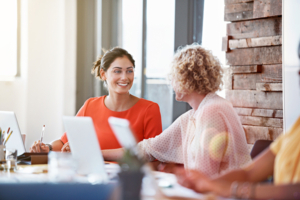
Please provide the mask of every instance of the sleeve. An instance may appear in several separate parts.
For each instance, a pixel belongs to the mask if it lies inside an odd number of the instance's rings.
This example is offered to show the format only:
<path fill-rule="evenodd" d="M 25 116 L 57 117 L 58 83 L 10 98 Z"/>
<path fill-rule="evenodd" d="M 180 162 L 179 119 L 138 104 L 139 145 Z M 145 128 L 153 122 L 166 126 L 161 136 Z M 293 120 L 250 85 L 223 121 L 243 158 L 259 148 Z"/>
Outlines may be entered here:
<path fill-rule="evenodd" d="M 287 139 L 293 134 L 297 134 L 298 132 L 297 130 L 300 125 L 300 116 L 297 120 L 289 130 L 284 134 L 282 133 L 275 141 L 271 143 L 270 148 L 272 152 L 276 155 L 280 150 L 282 147 L 285 140 L 289 140 Z"/>
<path fill-rule="evenodd" d="M 144 139 L 152 138 L 162 133 L 162 124 L 160 110 L 158 104 L 154 103 L 148 107 L 144 118 Z"/>
<path fill-rule="evenodd" d="M 85 112 L 88 105 L 88 101 L 89 101 L 88 99 L 80 109 L 76 115 L 77 116 L 85 116 Z M 68 143 L 68 140 L 66 132 L 61 136 L 60 140 L 65 144 L 67 141 Z"/>
<path fill-rule="evenodd" d="M 196 132 L 195 141 L 191 145 L 191 151 L 195 159 L 195 169 L 201 171 L 207 175 L 212 176 L 219 173 L 221 163 L 226 150 L 228 145 L 228 136 L 226 124 L 221 113 L 217 110 L 211 110 L 205 109 L 203 115 L 200 119 L 196 119 L 197 126 L 196 127 Z"/>
<path fill-rule="evenodd" d="M 182 146 L 181 128 L 180 121 L 180 116 L 173 124 L 164 131 L 159 135 L 158 135 L 154 138 L 145 139 L 138 144 L 138 150 L 139 152 L 146 160 L 151 161 L 158 159 L 159 161 L 166 162 L 183 163 Z"/>
<path fill-rule="evenodd" d="M 287 133 L 285 134 L 281 134 L 276 140 L 272 142 L 270 146 L 270 149 L 276 156 L 280 150 L 282 146 L 283 142 L 285 139 L 289 134 Z"/>

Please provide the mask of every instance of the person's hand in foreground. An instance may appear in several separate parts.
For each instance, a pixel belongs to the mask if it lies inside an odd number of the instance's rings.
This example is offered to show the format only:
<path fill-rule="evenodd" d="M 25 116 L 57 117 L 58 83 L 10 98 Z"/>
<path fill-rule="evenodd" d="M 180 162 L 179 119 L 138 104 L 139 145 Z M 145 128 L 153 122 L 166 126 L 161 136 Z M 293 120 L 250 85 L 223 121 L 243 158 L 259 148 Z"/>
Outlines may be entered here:
<path fill-rule="evenodd" d="M 61 149 L 61 152 L 71 152 L 70 145 L 69 147 L 69 142 L 66 142 Z"/>
<path fill-rule="evenodd" d="M 174 171 L 178 181 L 178 183 L 185 187 L 195 190 L 196 192 L 203 193 L 211 191 L 212 181 L 211 179 L 202 173 L 198 171 L 194 170 L 186 170 L 182 168 L 176 168 Z"/>
<path fill-rule="evenodd" d="M 47 152 L 45 153 L 49 152 L 49 147 L 45 144 L 40 142 L 40 140 L 36 141 L 34 143 L 30 148 L 30 152 L 33 153 L 43 153 Z"/>
<path fill-rule="evenodd" d="M 157 165 L 157 170 L 162 172 L 169 173 L 173 173 L 173 175 L 176 171 L 178 169 L 182 168 L 182 169 L 184 168 L 183 164 L 171 163 L 166 163 L 160 162 L 158 166 Z"/>

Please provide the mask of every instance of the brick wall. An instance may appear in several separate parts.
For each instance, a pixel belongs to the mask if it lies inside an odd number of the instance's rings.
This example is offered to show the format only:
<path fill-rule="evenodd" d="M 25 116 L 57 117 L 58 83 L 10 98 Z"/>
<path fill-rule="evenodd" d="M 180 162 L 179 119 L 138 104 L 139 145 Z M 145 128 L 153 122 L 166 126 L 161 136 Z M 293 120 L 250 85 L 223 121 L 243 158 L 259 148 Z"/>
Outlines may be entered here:
<path fill-rule="evenodd" d="M 282 4 L 281 0 L 225 0 L 225 13 L 224 20 L 231 22 L 227 24 L 227 35 L 223 39 L 222 49 L 226 52 L 226 63 L 231 66 L 226 70 L 225 77 L 226 98 L 232 103 L 240 118 L 244 128 L 250 149 L 253 143 L 259 139 L 275 140 L 282 132 L 283 122 L 282 81 Z"/>

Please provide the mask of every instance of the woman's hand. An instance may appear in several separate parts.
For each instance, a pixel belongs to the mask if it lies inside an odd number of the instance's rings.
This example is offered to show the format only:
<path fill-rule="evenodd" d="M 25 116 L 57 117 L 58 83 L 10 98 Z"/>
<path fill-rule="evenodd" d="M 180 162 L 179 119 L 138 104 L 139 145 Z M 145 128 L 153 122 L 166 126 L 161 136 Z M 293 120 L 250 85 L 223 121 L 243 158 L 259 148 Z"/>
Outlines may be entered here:
<path fill-rule="evenodd" d="M 69 142 L 66 142 L 61 149 L 61 152 L 71 152 L 70 145 L 69 147 Z"/>
<path fill-rule="evenodd" d="M 185 187 L 195 190 L 197 192 L 203 193 L 207 192 L 212 191 L 212 180 L 208 177 L 202 173 L 198 171 L 192 170 L 185 170 L 182 168 L 178 168 L 174 171 L 175 173 L 179 183 L 180 184 Z"/>
<path fill-rule="evenodd" d="M 182 169 L 184 168 L 183 164 L 171 163 L 162 163 L 162 162 L 157 166 L 157 170 L 163 172 L 168 173 L 172 173 L 174 174 L 178 169 L 182 168 Z"/>
<path fill-rule="evenodd" d="M 30 148 L 30 152 L 33 153 L 40 153 L 49 152 L 49 147 L 43 143 L 40 142 L 40 140 L 36 141 L 34 143 Z"/>

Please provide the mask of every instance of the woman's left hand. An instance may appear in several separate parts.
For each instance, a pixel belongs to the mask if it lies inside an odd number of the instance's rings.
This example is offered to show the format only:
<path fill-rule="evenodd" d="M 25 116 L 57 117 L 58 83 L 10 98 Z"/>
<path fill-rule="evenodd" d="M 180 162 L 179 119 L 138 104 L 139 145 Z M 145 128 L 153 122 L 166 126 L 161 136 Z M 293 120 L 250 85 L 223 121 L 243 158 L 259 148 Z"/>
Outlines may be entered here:
<path fill-rule="evenodd" d="M 69 147 L 69 142 L 66 142 L 63 146 L 61 150 L 61 152 L 71 152 L 70 145 Z"/>

